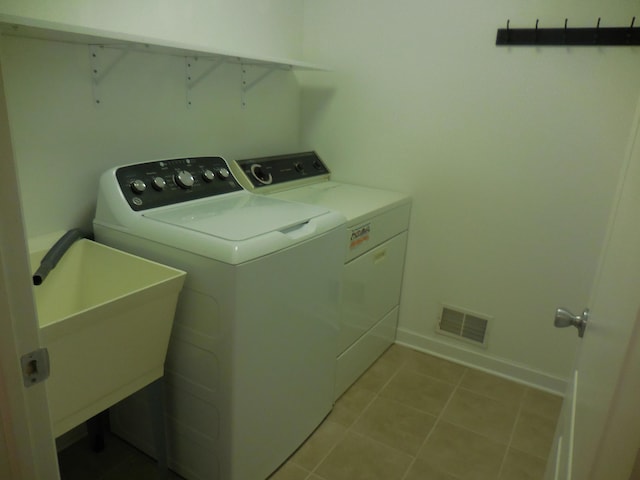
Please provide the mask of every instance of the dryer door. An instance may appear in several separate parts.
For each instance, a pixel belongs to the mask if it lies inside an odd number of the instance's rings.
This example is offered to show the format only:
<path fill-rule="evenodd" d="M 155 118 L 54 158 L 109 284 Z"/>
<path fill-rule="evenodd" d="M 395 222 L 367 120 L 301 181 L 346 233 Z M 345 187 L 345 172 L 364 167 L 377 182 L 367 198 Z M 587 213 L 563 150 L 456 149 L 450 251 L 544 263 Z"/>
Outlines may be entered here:
<path fill-rule="evenodd" d="M 338 355 L 344 351 L 393 309 L 399 302 L 407 237 L 407 232 L 398 235 L 345 265 L 341 319 L 341 328 L 338 346 Z"/>

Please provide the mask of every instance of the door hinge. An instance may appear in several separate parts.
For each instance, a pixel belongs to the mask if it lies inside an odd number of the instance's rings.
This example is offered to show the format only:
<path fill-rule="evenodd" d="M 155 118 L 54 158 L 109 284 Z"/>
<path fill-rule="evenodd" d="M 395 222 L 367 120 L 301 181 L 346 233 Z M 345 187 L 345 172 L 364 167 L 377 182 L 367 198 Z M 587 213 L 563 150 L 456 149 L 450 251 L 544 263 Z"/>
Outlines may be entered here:
<path fill-rule="evenodd" d="M 48 350 L 45 348 L 41 348 L 23 355 L 21 358 L 21 363 L 23 375 L 23 381 L 26 388 L 45 380 L 50 376 L 50 367 Z"/>

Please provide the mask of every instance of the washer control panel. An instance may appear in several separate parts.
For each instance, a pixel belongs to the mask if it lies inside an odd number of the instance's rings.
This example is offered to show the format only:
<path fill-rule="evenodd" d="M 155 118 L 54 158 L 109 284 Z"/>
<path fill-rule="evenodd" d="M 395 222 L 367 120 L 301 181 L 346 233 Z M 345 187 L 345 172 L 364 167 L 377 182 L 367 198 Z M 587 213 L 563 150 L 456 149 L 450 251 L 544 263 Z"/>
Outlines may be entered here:
<path fill-rule="evenodd" d="M 328 169 L 314 151 L 249 159 L 238 160 L 234 162 L 255 190 L 273 185 L 277 185 L 317 177 L 323 177 L 328 178 L 330 174 Z M 239 174 L 237 170 L 235 174 Z"/>
<path fill-rule="evenodd" d="M 207 197 L 243 190 L 231 173 L 225 160 L 221 157 L 195 157 L 163 160 L 119 167 L 116 171 L 116 177 L 120 188 L 125 198 L 132 209 L 138 211 L 178 203 L 185 201 Z"/>

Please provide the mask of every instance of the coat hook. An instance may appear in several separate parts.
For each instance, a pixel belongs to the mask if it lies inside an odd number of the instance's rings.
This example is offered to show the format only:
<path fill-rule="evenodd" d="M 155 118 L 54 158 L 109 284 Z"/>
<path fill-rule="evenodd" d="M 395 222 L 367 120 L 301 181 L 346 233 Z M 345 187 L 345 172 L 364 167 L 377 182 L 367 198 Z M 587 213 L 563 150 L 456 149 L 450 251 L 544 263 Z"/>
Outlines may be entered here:
<path fill-rule="evenodd" d="M 595 34 L 594 37 L 594 43 L 598 43 L 599 41 L 599 32 L 601 19 L 602 18 L 598 17 Z"/>
<path fill-rule="evenodd" d="M 538 41 L 538 29 L 539 19 L 536 19 L 535 28 L 535 43 L 539 42 Z"/>
<path fill-rule="evenodd" d="M 631 24 L 626 34 L 627 43 L 630 44 L 634 26 L 635 21 L 636 17 L 634 16 L 632 19 Z"/>
<path fill-rule="evenodd" d="M 510 19 L 508 19 L 507 22 L 506 27 L 506 31 L 507 43 L 510 43 Z"/>
<path fill-rule="evenodd" d="M 565 18 L 564 25 L 563 38 L 565 44 L 567 40 L 567 38 L 568 22 L 568 18 Z"/>

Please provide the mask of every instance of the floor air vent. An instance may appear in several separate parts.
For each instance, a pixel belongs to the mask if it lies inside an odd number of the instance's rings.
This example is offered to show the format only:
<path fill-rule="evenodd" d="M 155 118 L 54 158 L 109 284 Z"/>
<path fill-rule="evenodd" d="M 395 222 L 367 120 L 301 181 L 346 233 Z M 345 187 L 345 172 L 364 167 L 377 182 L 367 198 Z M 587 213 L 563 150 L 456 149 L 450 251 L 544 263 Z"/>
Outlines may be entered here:
<path fill-rule="evenodd" d="M 456 309 L 447 306 L 443 306 L 439 322 L 437 328 L 437 332 L 445 335 L 454 337 L 481 346 L 486 346 L 489 318 Z"/>

